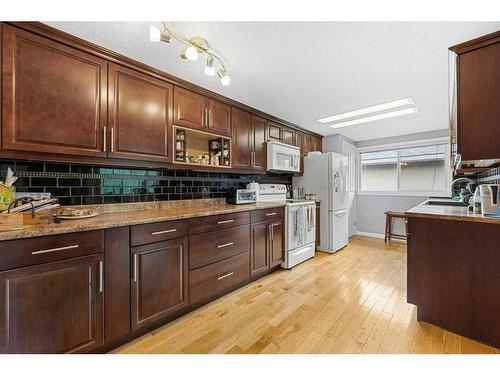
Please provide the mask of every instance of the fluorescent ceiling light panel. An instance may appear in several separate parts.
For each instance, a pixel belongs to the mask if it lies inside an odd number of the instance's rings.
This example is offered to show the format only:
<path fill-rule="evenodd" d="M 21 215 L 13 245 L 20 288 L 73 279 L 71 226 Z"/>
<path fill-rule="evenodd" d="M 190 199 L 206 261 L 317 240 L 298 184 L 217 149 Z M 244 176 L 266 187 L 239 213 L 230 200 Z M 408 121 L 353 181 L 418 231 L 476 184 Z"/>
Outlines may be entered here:
<path fill-rule="evenodd" d="M 354 125 L 390 118 L 404 115 L 418 113 L 417 107 L 412 107 L 403 109 L 379 114 L 360 118 L 352 120 L 341 122 L 330 125 L 330 127 L 335 128 L 339 128 Z"/>
<path fill-rule="evenodd" d="M 364 108 L 343 113 L 318 119 L 318 121 L 324 124 L 340 120 L 356 117 L 369 114 L 402 107 L 409 106 L 413 106 L 415 101 L 410 97 L 402 99 L 384 103 Z"/>

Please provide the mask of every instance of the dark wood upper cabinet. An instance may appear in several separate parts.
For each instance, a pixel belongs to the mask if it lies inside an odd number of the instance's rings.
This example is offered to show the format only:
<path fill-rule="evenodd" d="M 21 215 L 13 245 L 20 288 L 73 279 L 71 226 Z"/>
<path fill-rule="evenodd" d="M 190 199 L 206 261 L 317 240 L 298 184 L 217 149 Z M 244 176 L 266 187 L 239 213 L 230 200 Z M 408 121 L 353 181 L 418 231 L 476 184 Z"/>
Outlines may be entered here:
<path fill-rule="evenodd" d="M 290 145 L 295 145 L 295 131 L 289 128 L 285 127 L 283 127 L 282 132 L 282 141 Z"/>
<path fill-rule="evenodd" d="M 199 130 L 203 130 L 206 129 L 207 114 L 206 109 L 206 99 L 204 96 L 182 88 L 174 86 L 174 116 L 173 120 L 174 124 Z"/>
<path fill-rule="evenodd" d="M 500 41 L 458 55 L 457 68 L 457 104 L 458 152 L 464 161 L 484 159 L 500 159 L 500 107 L 498 98 L 500 97 Z"/>
<path fill-rule="evenodd" d="M 233 167 L 237 168 L 250 169 L 257 171 L 266 171 L 266 120 L 257 116 L 254 116 L 247 112 L 234 108 L 232 113 L 233 131 Z"/>
<path fill-rule="evenodd" d="M 232 163 L 234 168 L 251 168 L 253 164 L 253 140 L 252 117 L 250 113 L 234 108 L 232 109 L 233 135 L 233 159 Z"/>
<path fill-rule="evenodd" d="M 122 158 L 139 159 L 156 159 L 166 161 L 171 161 L 171 126 L 172 122 L 171 111 L 173 96 L 173 86 L 163 81 L 116 64 L 109 64 L 109 146 L 110 156 Z"/>
<path fill-rule="evenodd" d="M 188 241 L 186 237 L 177 239 L 140 246 L 132 247 L 132 261 L 131 311 L 132 323 L 132 331 L 164 318 L 188 305 Z"/>
<path fill-rule="evenodd" d="M 0 273 L 0 353 L 71 353 L 88 352 L 103 345 L 103 285 L 99 281 L 101 263 L 103 259 L 102 255 L 94 255 L 40 265 Z"/>
<path fill-rule="evenodd" d="M 266 133 L 266 120 L 260 117 L 252 115 L 253 142 L 253 150 L 254 154 L 253 159 L 253 170 L 266 171 L 267 163 L 267 156 Z"/>
<path fill-rule="evenodd" d="M 294 145 L 301 148 L 302 150 L 303 144 L 304 134 L 298 131 L 295 134 L 295 141 Z"/>
<path fill-rule="evenodd" d="M 103 145 L 103 134 L 107 111 L 107 64 L 106 60 L 14 27 L 3 24 L 2 48 L 2 145 L 3 149 L 47 153 L 89 156 L 106 156 Z"/>
<path fill-rule="evenodd" d="M 281 126 L 275 123 L 269 122 L 268 121 L 267 134 L 267 140 L 271 140 L 280 141 L 282 140 L 282 130 Z"/>
<path fill-rule="evenodd" d="M 217 101 L 211 99 L 207 99 L 208 122 L 208 126 L 209 130 L 215 133 L 223 135 L 231 136 L 231 107 Z"/>

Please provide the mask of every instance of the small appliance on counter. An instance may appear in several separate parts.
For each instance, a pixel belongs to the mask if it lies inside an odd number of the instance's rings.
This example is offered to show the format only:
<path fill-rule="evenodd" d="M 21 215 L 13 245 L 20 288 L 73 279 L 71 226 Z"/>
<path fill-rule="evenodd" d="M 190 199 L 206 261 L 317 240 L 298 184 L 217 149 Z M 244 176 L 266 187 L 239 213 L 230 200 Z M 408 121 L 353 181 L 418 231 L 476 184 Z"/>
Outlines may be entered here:
<path fill-rule="evenodd" d="M 286 202 L 287 196 L 287 189 L 286 185 L 282 184 L 259 184 L 259 194 L 258 192 L 260 202 Z"/>
<path fill-rule="evenodd" d="M 241 204 L 258 203 L 258 191 L 251 189 L 239 189 L 231 188 L 227 193 L 226 198 L 226 202 L 232 204 Z"/>
<path fill-rule="evenodd" d="M 482 215 L 487 216 L 500 217 L 500 206 L 499 202 L 500 198 L 500 184 L 484 184 L 479 186 L 480 191 L 481 207 Z"/>

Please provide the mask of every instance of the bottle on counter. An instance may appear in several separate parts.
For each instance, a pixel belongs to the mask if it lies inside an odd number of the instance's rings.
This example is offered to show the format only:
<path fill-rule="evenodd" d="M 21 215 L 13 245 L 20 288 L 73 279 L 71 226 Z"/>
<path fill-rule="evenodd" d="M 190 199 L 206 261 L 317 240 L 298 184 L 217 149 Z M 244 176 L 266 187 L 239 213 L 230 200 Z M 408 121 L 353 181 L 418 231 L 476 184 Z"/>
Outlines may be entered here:
<path fill-rule="evenodd" d="M 478 185 L 475 190 L 474 195 L 472 199 L 473 201 L 473 213 L 476 214 L 482 214 L 481 203 L 480 190 Z"/>

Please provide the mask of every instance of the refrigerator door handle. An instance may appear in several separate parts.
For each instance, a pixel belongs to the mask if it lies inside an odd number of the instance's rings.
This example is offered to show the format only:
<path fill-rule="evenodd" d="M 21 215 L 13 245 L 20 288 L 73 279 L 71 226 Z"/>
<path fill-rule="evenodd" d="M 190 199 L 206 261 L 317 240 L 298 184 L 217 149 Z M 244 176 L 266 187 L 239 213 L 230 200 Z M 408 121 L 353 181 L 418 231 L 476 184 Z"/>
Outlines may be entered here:
<path fill-rule="evenodd" d="M 334 215 L 336 216 L 340 216 L 348 213 L 347 209 L 343 209 L 345 210 L 334 211 Z"/>

